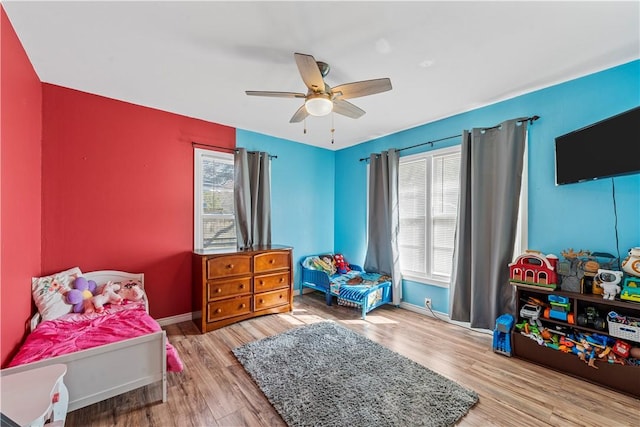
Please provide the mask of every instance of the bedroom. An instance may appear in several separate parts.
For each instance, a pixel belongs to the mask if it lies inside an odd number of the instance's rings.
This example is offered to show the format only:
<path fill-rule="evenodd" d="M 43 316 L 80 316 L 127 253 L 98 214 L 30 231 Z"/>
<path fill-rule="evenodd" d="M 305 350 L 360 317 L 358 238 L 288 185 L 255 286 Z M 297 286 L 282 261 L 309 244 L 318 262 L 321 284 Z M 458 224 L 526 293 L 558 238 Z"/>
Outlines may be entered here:
<path fill-rule="evenodd" d="M 364 219 L 366 178 L 360 158 L 393 146 L 401 147 L 454 134 L 474 126 L 490 126 L 513 117 L 537 114 L 542 118 L 531 126 L 529 208 L 529 246 L 553 254 L 569 247 L 615 252 L 610 182 L 606 180 L 555 188 L 553 181 L 553 137 L 639 105 L 639 63 L 637 59 L 552 86 L 340 150 L 335 151 L 123 102 L 40 81 L 2 10 L 2 285 L 2 359 L 3 367 L 24 336 L 24 323 L 33 310 L 29 292 L 18 293 L 10 283 L 23 283 L 26 289 L 32 277 L 79 265 L 86 271 L 110 268 L 145 272 L 152 314 L 157 319 L 181 319 L 191 308 L 188 288 L 192 276 L 190 256 L 193 248 L 193 153 L 191 140 L 229 147 L 262 148 L 277 156 L 272 167 L 272 204 L 279 210 L 273 216 L 273 239 L 294 247 L 296 259 L 308 254 L 337 250 L 356 262 L 363 262 L 365 250 Z M 621 251 L 639 245 L 640 233 L 637 217 L 639 176 L 615 178 Z M 406 283 L 404 293 L 406 306 L 422 309 L 424 298 L 431 297 L 435 312 L 448 313 L 448 288 Z M 347 212 L 339 209 L 345 198 L 355 207 Z M 114 219 L 126 215 L 126 220 L 114 224 Z"/>

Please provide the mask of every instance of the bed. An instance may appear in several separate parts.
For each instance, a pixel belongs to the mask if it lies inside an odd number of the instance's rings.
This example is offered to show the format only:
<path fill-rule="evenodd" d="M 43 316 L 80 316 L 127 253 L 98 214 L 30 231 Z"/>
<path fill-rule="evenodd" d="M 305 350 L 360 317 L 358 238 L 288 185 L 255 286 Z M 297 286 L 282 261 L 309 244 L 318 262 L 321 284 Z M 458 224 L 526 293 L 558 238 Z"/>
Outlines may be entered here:
<path fill-rule="evenodd" d="M 72 411 L 147 385 L 161 382 L 162 402 L 167 400 L 167 371 L 182 371 L 182 363 L 174 347 L 167 341 L 166 334 L 148 313 L 148 302 L 145 294 L 140 301 L 106 305 L 103 313 L 68 313 L 55 318 L 41 321 L 41 310 L 31 320 L 31 332 L 7 368 L 1 371 L 2 376 L 55 364 L 66 364 L 67 370 L 64 381 L 69 392 L 68 411 Z M 144 275 L 117 271 L 96 271 L 80 274 L 88 280 L 93 280 L 100 286 L 110 281 L 117 282 L 135 281 L 140 287 L 144 288 Z M 49 288 L 59 287 L 62 279 L 51 279 L 48 283 Z"/>
<path fill-rule="evenodd" d="M 361 310 L 361 316 L 364 321 L 368 312 L 384 304 L 391 302 L 391 278 L 387 275 L 374 272 L 365 272 L 359 265 L 347 263 L 346 267 L 340 271 L 337 267 L 333 258 L 338 255 L 326 254 L 307 256 L 301 263 L 302 277 L 300 291 L 301 296 L 305 288 L 310 288 L 324 293 L 326 304 L 330 306 L 335 296 L 339 305 L 357 308 Z"/>

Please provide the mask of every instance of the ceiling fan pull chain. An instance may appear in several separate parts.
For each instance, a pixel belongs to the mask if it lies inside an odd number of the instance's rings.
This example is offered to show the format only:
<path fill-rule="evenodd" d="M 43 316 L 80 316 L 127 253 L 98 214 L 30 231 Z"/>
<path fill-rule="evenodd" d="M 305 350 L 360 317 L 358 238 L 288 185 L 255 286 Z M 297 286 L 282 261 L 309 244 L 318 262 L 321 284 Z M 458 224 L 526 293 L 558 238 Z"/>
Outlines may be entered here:
<path fill-rule="evenodd" d="M 332 123 L 331 134 L 331 144 L 334 144 L 334 134 L 335 130 L 334 125 L 334 114 L 332 111 L 331 118 Z"/>
<path fill-rule="evenodd" d="M 307 132 L 306 121 L 306 116 L 304 120 L 303 134 L 307 135 L 306 134 Z"/>

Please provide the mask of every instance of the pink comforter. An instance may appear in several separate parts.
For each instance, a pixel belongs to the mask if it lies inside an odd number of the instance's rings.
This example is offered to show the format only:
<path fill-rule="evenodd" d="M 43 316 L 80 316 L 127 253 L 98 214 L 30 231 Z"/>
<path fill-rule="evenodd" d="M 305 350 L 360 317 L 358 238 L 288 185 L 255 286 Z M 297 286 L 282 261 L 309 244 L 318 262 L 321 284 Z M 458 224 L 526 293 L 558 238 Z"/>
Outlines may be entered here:
<path fill-rule="evenodd" d="M 102 345 L 140 336 L 161 330 L 160 324 L 145 312 L 143 304 L 132 303 L 121 306 L 105 307 L 105 313 L 79 314 L 71 313 L 56 319 L 42 322 L 27 338 L 24 344 L 10 363 L 9 367 L 20 365 L 95 347 Z M 167 371 L 182 372 L 183 365 L 174 347 L 167 341 L 166 345 L 167 353 Z"/>

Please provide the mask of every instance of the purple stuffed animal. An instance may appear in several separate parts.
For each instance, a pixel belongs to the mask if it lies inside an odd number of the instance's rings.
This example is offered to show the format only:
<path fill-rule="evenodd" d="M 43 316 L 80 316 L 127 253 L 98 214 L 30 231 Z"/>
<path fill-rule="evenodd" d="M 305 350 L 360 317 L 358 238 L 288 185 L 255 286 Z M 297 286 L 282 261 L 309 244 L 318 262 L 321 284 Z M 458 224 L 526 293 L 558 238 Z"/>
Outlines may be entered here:
<path fill-rule="evenodd" d="M 96 281 L 88 280 L 83 277 L 77 277 L 72 284 L 72 288 L 65 295 L 65 303 L 73 305 L 72 311 L 75 313 L 83 313 L 88 306 L 92 306 L 91 298 L 93 297 L 97 287 Z"/>

